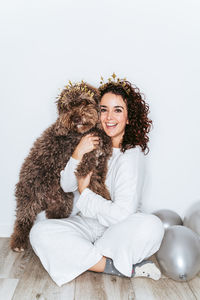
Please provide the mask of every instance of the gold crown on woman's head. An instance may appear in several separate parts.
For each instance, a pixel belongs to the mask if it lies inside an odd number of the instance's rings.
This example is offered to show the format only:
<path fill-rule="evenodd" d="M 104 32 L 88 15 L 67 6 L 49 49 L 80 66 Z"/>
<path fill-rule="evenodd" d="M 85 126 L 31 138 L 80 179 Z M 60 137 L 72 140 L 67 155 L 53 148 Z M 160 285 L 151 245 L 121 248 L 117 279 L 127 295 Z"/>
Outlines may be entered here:
<path fill-rule="evenodd" d="M 121 79 L 117 77 L 115 73 L 114 73 L 110 76 L 113 78 L 108 78 L 108 82 L 106 83 L 105 83 L 103 78 L 101 75 L 101 78 L 99 90 L 101 91 L 105 89 L 109 84 L 112 84 L 116 86 L 120 86 L 124 89 L 127 94 L 129 94 L 131 92 L 130 87 L 127 83 L 127 82 L 126 78 Z"/>

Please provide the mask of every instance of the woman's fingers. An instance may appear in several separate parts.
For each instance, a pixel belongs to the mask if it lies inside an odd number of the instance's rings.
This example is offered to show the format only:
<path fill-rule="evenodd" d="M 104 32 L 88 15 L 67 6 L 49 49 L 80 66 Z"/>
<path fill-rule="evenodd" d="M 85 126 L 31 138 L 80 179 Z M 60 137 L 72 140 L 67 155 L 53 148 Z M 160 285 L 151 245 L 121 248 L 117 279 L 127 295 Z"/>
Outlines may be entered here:
<path fill-rule="evenodd" d="M 94 135 L 95 134 L 87 134 L 85 137 L 97 139 L 99 139 L 99 137 Z"/>
<path fill-rule="evenodd" d="M 98 136 L 89 135 L 91 136 L 86 136 L 88 140 L 96 141 L 100 139 L 99 138 Z"/>
<path fill-rule="evenodd" d="M 90 152 L 95 149 L 96 149 L 99 143 L 99 139 L 100 140 L 98 136 L 94 136 L 93 134 L 89 134 L 83 137 L 82 137 L 79 143 L 74 151 L 72 155 L 72 157 L 78 160 L 81 160 L 84 154 Z"/>
<path fill-rule="evenodd" d="M 98 136 L 89 136 L 88 138 L 88 142 L 93 146 L 97 146 L 99 144 L 99 140 L 100 140 Z"/>
<path fill-rule="evenodd" d="M 99 140 L 94 140 L 93 143 L 93 149 L 96 149 L 97 148 L 99 144 Z"/>
<path fill-rule="evenodd" d="M 99 140 L 93 140 L 93 144 L 99 144 Z"/>

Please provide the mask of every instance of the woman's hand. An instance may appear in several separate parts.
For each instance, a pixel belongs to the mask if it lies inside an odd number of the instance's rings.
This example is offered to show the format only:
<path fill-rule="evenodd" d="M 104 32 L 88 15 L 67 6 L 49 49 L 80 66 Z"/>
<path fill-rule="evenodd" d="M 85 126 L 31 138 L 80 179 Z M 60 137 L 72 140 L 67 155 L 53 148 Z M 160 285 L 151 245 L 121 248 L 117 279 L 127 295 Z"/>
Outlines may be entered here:
<path fill-rule="evenodd" d="M 89 134 L 83 137 L 82 137 L 79 143 L 75 149 L 72 155 L 73 158 L 77 160 L 82 160 L 83 155 L 86 153 L 90 152 L 96 148 L 99 143 L 99 137 L 97 136 L 91 135 L 93 134 Z"/>
<path fill-rule="evenodd" d="M 78 181 L 78 188 L 80 195 L 83 191 L 83 190 L 89 186 L 90 181 L 92 174 L 92 172 L 89 173 L 89 174 L 84 177 L 79 178 Z"/>

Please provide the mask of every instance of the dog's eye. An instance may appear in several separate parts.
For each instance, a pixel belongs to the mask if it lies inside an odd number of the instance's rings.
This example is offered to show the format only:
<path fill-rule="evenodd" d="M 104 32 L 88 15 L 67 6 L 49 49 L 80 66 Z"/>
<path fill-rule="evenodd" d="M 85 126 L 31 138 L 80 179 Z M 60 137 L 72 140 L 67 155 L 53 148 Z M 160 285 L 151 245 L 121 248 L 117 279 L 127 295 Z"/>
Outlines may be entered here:
<path fill-rule="evenodd" d="M 82 103 L 80 104 L 85 106 L 86 104 L 86 106 L 90 104 L 90 102 L 86 99 L 85 99 L 81 102 Z"/>

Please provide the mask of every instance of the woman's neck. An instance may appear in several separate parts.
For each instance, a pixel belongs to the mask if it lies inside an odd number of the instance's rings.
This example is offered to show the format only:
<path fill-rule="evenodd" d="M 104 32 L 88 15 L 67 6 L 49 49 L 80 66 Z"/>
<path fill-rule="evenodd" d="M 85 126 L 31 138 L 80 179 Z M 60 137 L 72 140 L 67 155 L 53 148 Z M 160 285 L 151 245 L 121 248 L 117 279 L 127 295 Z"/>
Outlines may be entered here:
<path fill-rule="evenodd" d="M 120 145 L 116 144 L 118 145 L 115 144 L 112 144 L 112 148 L 120 148 Z"/>
<path fill-rule="evenodd" d="M 115 148 L 120 148 L 120 144 L 119 140 L 113 139 L 112 140 L 112 147 Z"/>
<path fill-rule="evenodd" d="M 113 148 L 121 148 L 121 144 L 123 140 L 123 134 L 122 136 L 121 134 L 117 136 L 111 137 L 112 145 Z"/>

